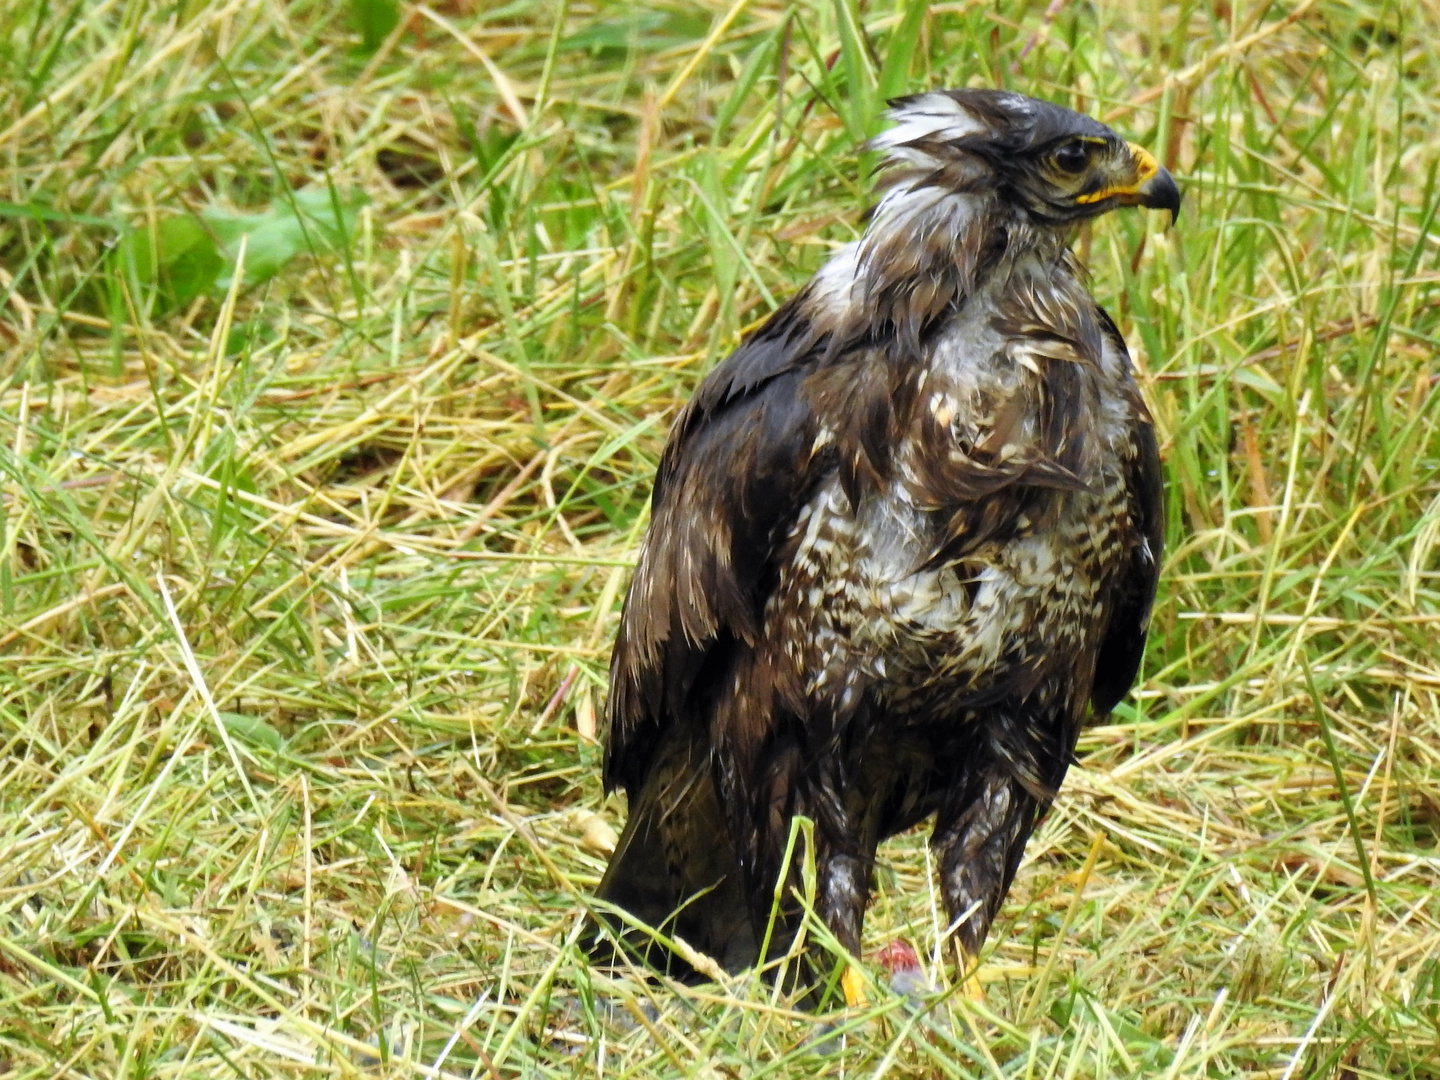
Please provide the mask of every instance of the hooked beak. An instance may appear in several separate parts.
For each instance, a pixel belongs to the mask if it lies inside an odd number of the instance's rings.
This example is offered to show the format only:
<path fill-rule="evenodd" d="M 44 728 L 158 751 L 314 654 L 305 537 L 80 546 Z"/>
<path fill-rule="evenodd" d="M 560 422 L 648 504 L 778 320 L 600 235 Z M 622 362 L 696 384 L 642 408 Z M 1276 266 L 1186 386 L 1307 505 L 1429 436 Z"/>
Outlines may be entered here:
<path fill-rule="evenodd" d="M 1134 177 L 1123 182 L 1107 185 L 1078 199 L 1081 203 L 1095 203 L 1114 198 L 1122 206 L 1141 206 L 1158 209 L 1168 209 L 1172 215 L 1172 225 L 1178 217 L 1181 194 L 1171 174 L 1157 162 L 1153 155 L 1143 147 L 1130 143 L 1127 148 L 1131 151 Z"/>
<path fill-rule="evenodd" d="M 1138 205 L 1150 208 L 1170 210 L 1173 224 L 1177 219 L 1181 200 L 1181 194 L 1172 176 L 1164 167 L 1160 166 L 1152 154 L 1144 148 L 1132 143 L 1127 145 L 1131 151 L 1136 169 L 1136 183 L 1128 188 L 1119 188 L 1115 191 L 1124 205 Z"/>

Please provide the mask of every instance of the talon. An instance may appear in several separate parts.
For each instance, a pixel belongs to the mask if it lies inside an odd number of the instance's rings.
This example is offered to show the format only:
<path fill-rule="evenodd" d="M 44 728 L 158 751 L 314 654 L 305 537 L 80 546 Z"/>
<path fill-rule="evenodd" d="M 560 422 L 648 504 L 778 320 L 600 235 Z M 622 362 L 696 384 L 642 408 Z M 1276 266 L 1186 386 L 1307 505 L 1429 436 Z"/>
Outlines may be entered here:
<path fill-rule="evenodd" d="M 983 1003 L 985 999 L 984 991 L 976 973 L 972 973 L 965 979 L 960 992 L 964 998 L 974 1003 Z"/>
<path fill-rule="evenodd" d="M 957 947 L 958 973 L 962 976 L 963 980 L 960 993 L 965 999 L 975 1003 L 982 1003 L 985 999 L 984 991 L 978 976 L 979 961 L 977 956 L 972 956 L 964 947 Z"/>
<path fill-rule="evenodd" d="M 864 980 L 858 968 L 853 965 L 848 965 L 841 977 L 841 984 L 847 1006 L 856 1007 L 868 1005 L 868 999 L 865 991 Z"/>

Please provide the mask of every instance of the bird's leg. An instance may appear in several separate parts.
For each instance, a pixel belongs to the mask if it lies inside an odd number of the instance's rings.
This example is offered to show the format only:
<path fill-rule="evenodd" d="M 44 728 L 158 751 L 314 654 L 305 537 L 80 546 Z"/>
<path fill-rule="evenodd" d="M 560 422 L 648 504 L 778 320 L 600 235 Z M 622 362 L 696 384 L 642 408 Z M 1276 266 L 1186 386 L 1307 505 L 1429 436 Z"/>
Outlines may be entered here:
<path fill-rule="evenodd" d="M 869 896 L 870 872 L 873 856 L 868 859 L 849 853 L 832 853 L 824 860 L 820 874 L 818 902 L 819 913 L 839 942 L 854 957 L 859 958 L 861 951 L 861 928 Z M 862 1005 L 866 1003 L 862 977 L 853 965 L 847 965 L 840 979 L 847 1005 Z"/>
<path fill-rule="evenodd" d="M 821 876 L 818 903 L 821 916 L 842 945 L 854 955 L 859 955 L 863 917 L 869 896 L 870 862 L 852 854 L 835 854 L 826 859 Z"/>
<path fill-rule="evenodd" d="M 879 827 L 866 790 L 845 784 L 835 770 L 827 770 L 816 786 L 814 803 L 819 844 L 817 895 L 818 913 L 839 942 L 857 961 L 861 955 L 863 921 L 869 898 L 875 854 L 879 840 Z M 848 964 L 840 979 L 847 1005 L 865 1005 L 864 985 L 859 971 Z"/>
<path fill-rule="evenodd" d="M 1038 804 L 1036 798 L 1009 774 L 996 768 L 953 790 L 940 811 L 932 841 L 938 855 L 942 894 L 954 931 L 958 976 L 964 979 L 964 993 L 974 1001 L 982 997 L 976 970 L 980 949 L 1019 864 L 1024 845 L 1034 826 Z"/>

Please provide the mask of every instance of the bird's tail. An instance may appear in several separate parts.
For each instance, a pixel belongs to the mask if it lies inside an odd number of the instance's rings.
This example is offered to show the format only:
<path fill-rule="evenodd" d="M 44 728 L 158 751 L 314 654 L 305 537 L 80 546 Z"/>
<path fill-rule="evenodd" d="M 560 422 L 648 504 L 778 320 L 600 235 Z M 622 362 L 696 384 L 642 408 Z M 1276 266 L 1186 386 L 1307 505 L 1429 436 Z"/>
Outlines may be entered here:
<path fill-rule="evenodd" d="M 641 790 L 633 797 L 628 820 L 597 891 L 597 899 L 622 910 L 668 938 L 678 938 L 733 973 L 755 964 L 758 944 L 739 863 L 717 794 L 704 740 L 673 729 L 659 748 Z M 591 937 L 590 954 L 598 964 L 617 961 L 616 947 L 655 970 L 684 980 L 701 977 L 691 964 L 650 935 L 612 915 L 603 915 L 604 929 L 597 927 Z"/>

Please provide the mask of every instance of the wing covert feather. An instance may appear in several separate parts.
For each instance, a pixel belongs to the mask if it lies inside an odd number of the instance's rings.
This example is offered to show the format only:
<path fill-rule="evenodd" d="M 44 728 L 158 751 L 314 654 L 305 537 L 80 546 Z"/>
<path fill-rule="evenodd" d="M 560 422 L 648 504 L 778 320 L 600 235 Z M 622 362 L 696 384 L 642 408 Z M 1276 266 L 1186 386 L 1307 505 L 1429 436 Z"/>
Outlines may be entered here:
<path fill-rule="evenodd" d="M 1163 470 L 1150 416 L 1137 396 L 1127 483 L 1130 511 L 1131 538 L 1115 595 L 1115 600 L 1098 653 L 1091 700 L 1095 715 L 1107 715 L 1129 691 L 1140 669 L 1159 576 L 1164 536 L 1164 495 Z M 1103 310 L 1106 337 L 1128 364 L 1129 358 L 1121 334 Z"/>
<path fill-rule="evenodd" d="M 638 789 L 659 735 L 685 713 L 695 695 L 728 668 L 725 659 L 736 645 L 756 642 L 765 604 L 777 574 L 773 556 L 823 469 L 814 452 L 817 417 L 799 387 L 815 357 L 814 334 L 800 312 L 801 292 L 707 376 L 673 426 L 658 471 L 652 497 L 652 519 L 627 596 L 611 662 L 604 774 L 606 788 Z"/>

